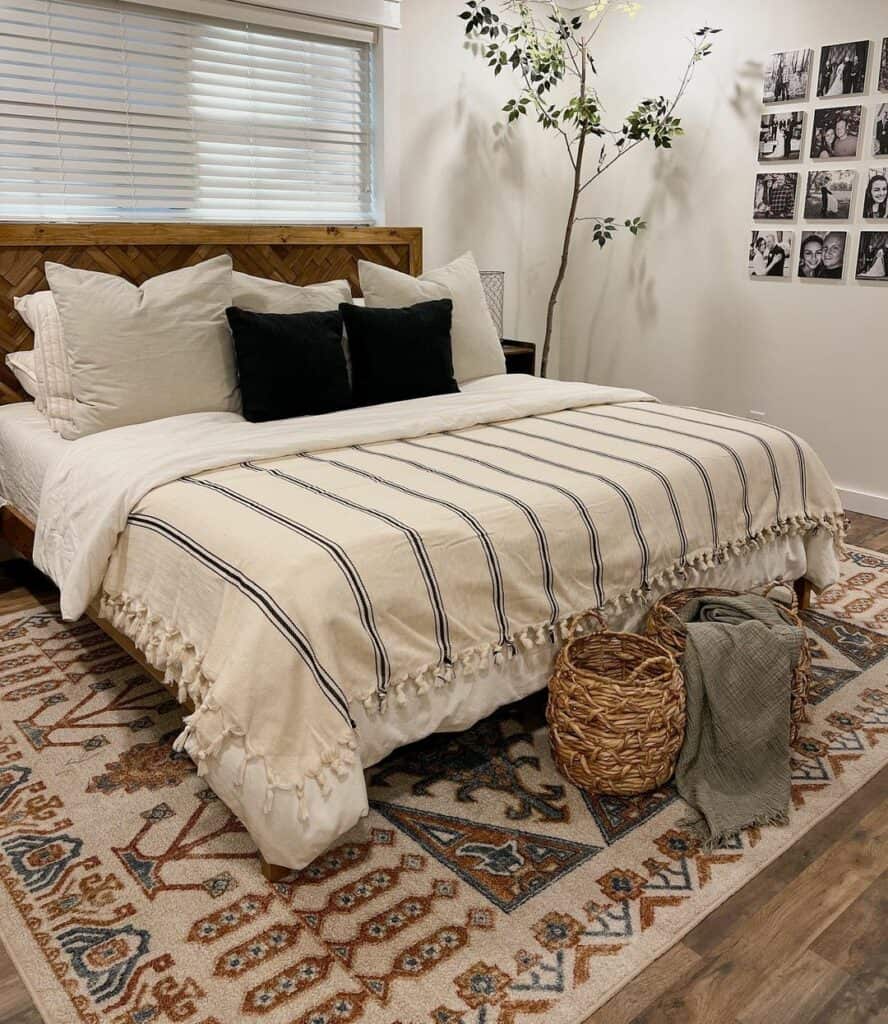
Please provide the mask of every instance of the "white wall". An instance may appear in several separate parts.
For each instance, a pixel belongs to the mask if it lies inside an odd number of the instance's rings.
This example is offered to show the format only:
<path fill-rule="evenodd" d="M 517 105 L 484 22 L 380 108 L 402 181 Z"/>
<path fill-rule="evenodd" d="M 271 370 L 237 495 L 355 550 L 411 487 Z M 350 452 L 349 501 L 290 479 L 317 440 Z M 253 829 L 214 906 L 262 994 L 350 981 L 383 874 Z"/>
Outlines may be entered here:
<path fill-rule="evenodd" d="M 559 312 L 559 375 L 645 388 L 667 401 L 700 405 L 745 415 L 752 409 L 806 437 L 819 451 L 851 507 L 888 515 L 888 285 L 863 285 L 852 280 L 860 218 L 852 220 L 845 284 L 747 279 L 746 259 L 753 195 L 763 62 L 773 50 L 813 47 L 817 60 L 822 43 L 871 39 L 870 82 L 887 27 L 885 0 L 743 0 L 650 0 L 634 22 L 615 15 L 599 37 L 600 90 L 616 120 L 643 95 L 672 91 L 685 61 L 690 33 L 705 22 L 723 28 L 680 110 L 687 134 L 670 154 L 638 149 L 613 169 L 587 201 L 586 213 L 646 217 L 651 227 L 637 241 L 626 235 L 600 253 L 581 224 Z M 539 341 L 565 210 L 568 167 L 556 136 L 544 135 L 531 123 L 505 133 L 495 127 L 498 109 L 510 90 L 505 73 L 498 81 L 463 47 L 456 0 L 405 0 L 401 41 L 400 194 L 390 203 L 389 220 L 424 225 L 429 267 L 472 247 L 482 265 L 507 271 L 507 329 Z M 866 109 L 864 158 L 853 164 L 866 176 L 873 108 L 884 98 L 871 88 L 862 101 Z M 796 219 L 796 242 L 805 222 Z"/>

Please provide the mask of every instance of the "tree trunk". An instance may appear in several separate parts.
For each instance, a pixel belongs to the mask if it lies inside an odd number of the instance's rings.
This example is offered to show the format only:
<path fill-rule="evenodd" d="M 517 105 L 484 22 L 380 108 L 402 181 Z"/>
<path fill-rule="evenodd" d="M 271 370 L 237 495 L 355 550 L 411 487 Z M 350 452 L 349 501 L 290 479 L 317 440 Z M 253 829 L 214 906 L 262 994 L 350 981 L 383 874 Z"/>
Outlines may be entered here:
<path fill-rule="evenodd" d="M 545 334 L 543 345 L 540 371 L 541 377 L 546 377 L 547 373 L 555 311 L 559 294 L 565 275 L 568 263 L 572 236 L 581 188 L 583 159 L 587 134 L 583 133 L 578 144 L 571 201 L 563 239 L 560 264 L 548 302 Z"/>

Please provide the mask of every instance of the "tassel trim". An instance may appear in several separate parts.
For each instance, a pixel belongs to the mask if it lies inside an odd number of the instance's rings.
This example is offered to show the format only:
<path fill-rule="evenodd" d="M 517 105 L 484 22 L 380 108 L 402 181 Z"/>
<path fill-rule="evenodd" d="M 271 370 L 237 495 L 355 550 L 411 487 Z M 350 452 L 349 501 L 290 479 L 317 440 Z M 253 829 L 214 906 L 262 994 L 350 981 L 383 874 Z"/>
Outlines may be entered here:
<path fill-rule="evenodd" d="M 213 741 L 204 746 L 192 744 L 190 752 L 202 777 L 207 771 L 206 761 L 217 754 L 224 741 L 234 738 L 244 747 L 238 782 L 242 787 L 249 762 L 260 761 L 265 769 L 267 789 L 264 811 L 270 813 L 276 791 L 293 792 L 298 797 L 300 821 L 306 818 L 304 792 L 307 781 L 314 780 L 325 797 L 332 793 L 332 783 L 345 778 L 357 761 L 357 742 L 353 732 L 344 733 L 334 746 L 319 751 L 315 766 L 297 780 L 280 778 L 271 770 L 268 754 L 253 748 L 243 728 L 211 696 L 213 680 L 203 670 L 204 659 L 193 642 L 159 616 L 153 615 L 143 602 L 124 593 L 115 596 L 103 591 L 98 604 L 98 614 L 134 643 L 151 665 L 163 673 L 165 685 L 175 692 L 180 703 L 190 698 L 198 710 L 184 719 L 185 728 L 175 742 L 175 750 L 183 751 L 197 724 L 205 715 L 219 718 L 222 724 Z M 384 695 L 375 690 L 357 696 L 370 716 L 385 714 L 392 702 L 402 708 L 410 699 L 453 682 L 457 668 L 463 673 L 481 676 L 516 656 L 519 650 L 528 651 L 565 640 L 578 625 L 586 629 L 597 622 L 591 612 L 566 615 L 556 623 L 548 622 L 527 627 L 510 636 L 505 644 L 489 643 L 462 651 L 451 664 L 435 664 L 396 676 Z M 704 570 L 755 549 L 774 539 L 826 530 L 840 551 L 844 548 L 845 518 L 826 514 L 820 517 L 799 516 L 768 526 L 755 535 L 696 555 L 659 572 L 645 584 L 608 599 L 600 611 L 622 612 L 649 600 L 652 589 L 683 587 L 689 569 Z"/>

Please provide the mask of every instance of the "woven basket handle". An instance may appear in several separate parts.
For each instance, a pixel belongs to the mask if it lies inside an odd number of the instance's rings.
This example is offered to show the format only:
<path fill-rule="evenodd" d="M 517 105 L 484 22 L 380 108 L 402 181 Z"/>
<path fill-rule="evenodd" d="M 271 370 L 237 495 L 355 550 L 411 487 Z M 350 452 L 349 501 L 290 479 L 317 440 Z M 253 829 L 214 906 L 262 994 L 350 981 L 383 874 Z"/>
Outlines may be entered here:
<path fill-rule="evenodd" d="M 567 626 L 567 639 L 569 640 L 573 637 L 578 626 L 584 619 L 591 618 L 595 620 L 601 632 L 606 632 L 608 628 L 605 620 L 601 612 L 597 609 L 589 609 L 585 611 L 575 614 L 569 618 Z"/>
<path fill-rule="evenodd" d="M 794 612 L 798 612 L 798 598 L 794 587 L 792 583 L 785 580 L 777 579 L 768 584 L 766 588 L 762 591 L 762 596 L 767 597 L 779 604 L 787 604 L 776 597 L 770 597 L 772 591 L 778 588 L 783 588 L 788 592 L 790 599 L 788 607 Z"/>
<path fill-rule="evenodd" d="M 674 671 L 676 664 L 675 660 L 670 656 L 664 654 L 648 658 L 635 668 L 628 677 L 626 681 L 627 684 L 632 684 L 636 682 L 642 673 L 655 667 L 660 671 L 671 673 Z"/>

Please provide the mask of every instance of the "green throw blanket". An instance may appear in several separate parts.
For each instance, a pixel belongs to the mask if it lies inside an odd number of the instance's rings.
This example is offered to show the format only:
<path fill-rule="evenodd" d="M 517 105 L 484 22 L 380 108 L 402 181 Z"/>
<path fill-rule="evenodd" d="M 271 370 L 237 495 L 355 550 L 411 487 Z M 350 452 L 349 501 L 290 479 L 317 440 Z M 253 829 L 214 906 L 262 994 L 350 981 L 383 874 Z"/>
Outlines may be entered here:
<path fill-rule="evenodd" d="M 678 614 L 686 624 L 687 643 L 683 666 L 687 695 L 687 727 L 675 774 L 679 794 L 699 815 L 682 823 L 697 831 L 709 849 L 717 848 L 747 826 L 786 823 L 790 796 L 789 740 L 791 677 L 801 655 L 805 632 L 788 624 L 770 599 L 753 595 L 693 599 Z"/>

